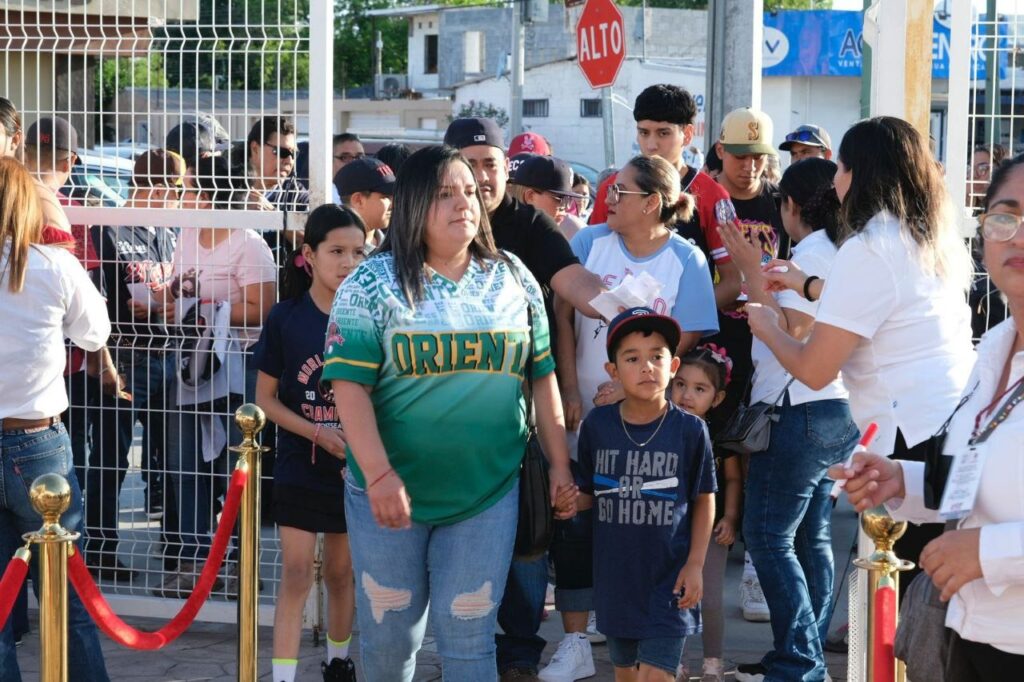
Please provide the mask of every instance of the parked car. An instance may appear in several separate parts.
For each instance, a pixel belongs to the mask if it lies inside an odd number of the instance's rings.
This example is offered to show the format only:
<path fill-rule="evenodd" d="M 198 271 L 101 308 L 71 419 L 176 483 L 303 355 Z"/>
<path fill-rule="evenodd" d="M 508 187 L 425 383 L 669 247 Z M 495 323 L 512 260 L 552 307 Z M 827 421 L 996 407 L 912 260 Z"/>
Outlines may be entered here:
<path fill-rule="evenodd" d="M 130 196 L 133 161 L 121 157 L 99 156 L 82 151 L 79 156 L 80 163 L 74 166 L 68 181 L 62 190 L 67 196 L 76 199 L 89 206 L 119 207 L 125 204 Z"/>

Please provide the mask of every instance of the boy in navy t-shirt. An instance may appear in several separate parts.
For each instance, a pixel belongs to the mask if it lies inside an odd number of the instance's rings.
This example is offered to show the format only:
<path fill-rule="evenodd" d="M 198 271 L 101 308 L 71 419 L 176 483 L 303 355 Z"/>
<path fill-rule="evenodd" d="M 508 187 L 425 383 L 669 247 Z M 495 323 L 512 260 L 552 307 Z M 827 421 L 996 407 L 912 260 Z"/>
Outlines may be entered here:
<path fill-rule="evenodd" d="M 715 474 L 710 440 L 702 420 L 670 404 L 665 393 L 679 362 L 673 353 L 682 334 L 676 321 L 643 307 L 622 312 L 610 323 L 607 336 L 608 374 L 623 385 L 624 402 L 595 408 L 582 423 L 578 450 L 582 492 L 594 495 L 594 598 L 598 629 L 607 636 L 610 656 L 616 668 L 616 680 L 674 680 L 685 637 L 700 631 L 699 603 L 702 596 L 702 572 L 714 517 Z"/>

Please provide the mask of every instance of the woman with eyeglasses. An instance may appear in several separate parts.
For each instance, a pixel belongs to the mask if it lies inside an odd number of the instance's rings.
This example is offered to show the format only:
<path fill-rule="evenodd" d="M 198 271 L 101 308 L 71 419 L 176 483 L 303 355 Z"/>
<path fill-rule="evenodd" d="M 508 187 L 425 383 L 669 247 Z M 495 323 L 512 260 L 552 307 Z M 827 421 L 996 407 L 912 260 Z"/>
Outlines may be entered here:
<path fill-rule="evenodd" d="M 974 147 L 971 160 L 967 170 L 968 190 L 967 205 L 976 207 L 980 209 L 989 186 L 990 179 L 994 173 L 1007 158 L 1007 150 L 1002 144 L 982 144 Z"/>
<path fill-rule="evenodd" d="M 816 391 L 833 381 L 841 371 L 850 396 L 850 409 L 862 432 L 871 421 L 880 426 L 874 449 L 898 459 L 922 460 L 929 440 L 953 409 L 965 385 L 973 359 L 969 310 L 965 295 L 971 278 L 969 253 L 956 228 L 942 176 L 928 149 L 927 140 L 907 122 L 893 117 L 878 117 L 858 122 L 845 135 L 840 146 L 834 185 L 841 201 L 839 249 L 830 272 L 823 278 L 805 276 L 796 264 L 777 260 L 766 265 L 765 279 L 796 289 L 811 302 L 821 298 L 814 327 L 805 343 L 800 343 L 780 327 L 778 312 L 767 306 L 747 305 L 750 328 L 795 379 Z M 942 527 L 909 530 L 896 546 L 900 557 L 915 561 L 920 550 Z"/>
<path fill-rule="evenodd" d="M 949 639 L 945 679 L 962 682 L 1004 679 L 1024 666 L 1024 501 L 1020 491 L 1024 474 L 1024 404 L 1024 331 L 1019 324 L 1024 315 L 1024 158 L 1019 157 L 1001 166 L 994 174 L 983 205 L 985 212 L 980 216 L 983 256 L 992 280 L 1005 295 L 1012 316 L 988 332 L 977 347 L 977 360 L 963 396 L 967 400 L 956 410 L 949 425 L 944 452 L 956 459 L 974 452 L 983 456 L 980 474 L 957 485 L 939 475 L 928 475 L 921 463 L 893 461 L 876 454 L 855 454 L 852 472 L 836 466 L 830 473 L 835 478 L 846 478 L 846 493 L 859 511 L 885 502 L 894 517 L 920 523 L 940 520 L 934 507 L 943 496 L 938 490 L 955 488 L 974 502 L 960 511 L 956 530 L 947 531 L 923 549 L 919 561 L 944 601 L 949 601 L 945 622 Z M 924 495 L 927 482 L 937 493 L 929 503 Z"/>

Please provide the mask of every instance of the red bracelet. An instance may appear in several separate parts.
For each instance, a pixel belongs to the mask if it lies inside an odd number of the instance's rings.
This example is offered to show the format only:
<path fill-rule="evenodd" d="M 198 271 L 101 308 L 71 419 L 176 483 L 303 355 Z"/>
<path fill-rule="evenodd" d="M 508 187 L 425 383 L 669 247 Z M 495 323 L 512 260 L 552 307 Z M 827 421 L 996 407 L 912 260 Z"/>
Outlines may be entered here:
<path fill-rule="evenodd" d="M 318 436 L 321 428 L 322 424 L 316 423 L 314 433 L 312 441 L 311 460 L 311 464 L 315 465 L 316 457 L 316 452 Z"/>
<path fill-rule="evenodd" d="M 390 467 L 380 475 L 372 482 L 368 485 L 366 489 L 368 490 L 378 483 L 390 473 L 393 473 L 394 469 Z"/>

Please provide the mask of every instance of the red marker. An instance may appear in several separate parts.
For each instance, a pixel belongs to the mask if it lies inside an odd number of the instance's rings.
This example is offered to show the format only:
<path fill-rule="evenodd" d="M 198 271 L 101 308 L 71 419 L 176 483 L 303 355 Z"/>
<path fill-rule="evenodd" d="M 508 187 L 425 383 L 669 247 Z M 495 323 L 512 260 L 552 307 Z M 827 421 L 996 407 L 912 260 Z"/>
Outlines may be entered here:
<path fill-rule="evenodd" d="M 878 426 L 875 422 L 871 422 L 867 427 L 859 442 L 849 457 L 843 465 L 846 470 L 851 470 L 853 459 L 853 455 L 859 452 L 865 452 L 877 434 L 878 430 Z M 845 488 L 846 479 L 840 479 L 835 482 L 830 493 L 833 500 L 837 500 L 840 492 Z"/>

